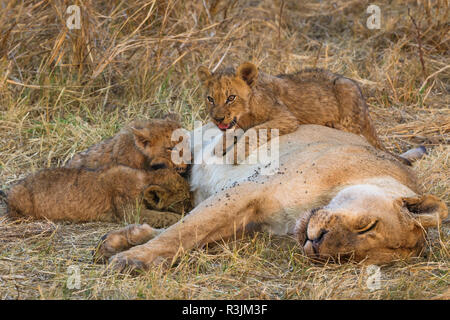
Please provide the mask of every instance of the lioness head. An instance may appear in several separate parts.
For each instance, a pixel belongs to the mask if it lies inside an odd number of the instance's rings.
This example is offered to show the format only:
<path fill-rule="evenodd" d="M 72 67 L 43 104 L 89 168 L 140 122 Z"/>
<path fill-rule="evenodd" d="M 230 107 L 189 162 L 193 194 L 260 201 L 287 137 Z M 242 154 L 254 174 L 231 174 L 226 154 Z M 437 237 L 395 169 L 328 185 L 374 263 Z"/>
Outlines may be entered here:
<path fill-rule="evenodd" d="M 172 141 L 172 134 L 174 130 L 181 128 L 181 124 L 171 117 L 163 119 L 153 119 L 145 121 L 136 121 L 131 124 L 130 127 L 134 137 L 136 147 L 149 159 L 149 166 L 153 169 L 172 168 L 181 173 L 187 170 L 187 163 L 174 163 L 172 160 L 172 152 L 178 152 L 175 148 L 179 141 Z"/>
<path fill-rule="evenodd" d="M 419 255 L 424 248 L 426 228 L 437 226 L 448 214 L 448 210 L 444 202 L 436 197 L 431 195 L 390 199 L 376 189 L 362 189 L 355 186 L 349 188 L 334 198 L 326 207 L 314 210 L 297 222 L 296 233 L 306 255 L 314 259 L 323 260 L 345 261 L 350 259 L 372 263 L 385 263 L 393 260 L 406 258 Z"/>
<path fill-rule="evenodd" d="M 257 67 L 251 63 L 246 62 L 240 65 L 236 71 L 229 68 L 219 72 L 211 73 L 209 69 L 203 66 L 199 67 L 198 71 L 198 75 L 202 83 L 206 90 L 206 103 L 208 107 L 208 111 L 212 119 L 220 130 L 225 130 L 230 129 L 237 125 L 244 130 L 249 129 L 241 122 L 243 116 L 249 113 L 249 100 L 251 95 L 252 89 L 256 82 L 258 73 Z"/>

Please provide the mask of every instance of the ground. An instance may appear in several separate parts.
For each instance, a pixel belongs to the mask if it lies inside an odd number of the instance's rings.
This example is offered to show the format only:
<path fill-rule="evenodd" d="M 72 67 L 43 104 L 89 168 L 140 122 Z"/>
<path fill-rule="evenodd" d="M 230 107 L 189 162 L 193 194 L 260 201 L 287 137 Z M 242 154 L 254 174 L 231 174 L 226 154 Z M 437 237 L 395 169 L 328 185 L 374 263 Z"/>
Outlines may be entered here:
<path fill-rule="evenodd" d="M 77 152 L 115 133 L 126 123 L 136 118 L 158 117 L 168 111 L 181 113 L 185 127 L 192 128 L 194 120 L 207 121 L 200 85 L 194 74 L 198 66 L 236 65 L 245 60 L 257 63 L 263 71 L 274 74 L 294 71 L 304 67 L 322 67 L 355 79 L 360 83 L 379 134 L 388 149 L 398 153 L 419 145 L 425 145 L 430 153 L 413 166 L 424 190 L 442 198 L 450 205 L 450 170 L 449 166 L 450 116 L 449 5 L 447 1 L 377 1 L 380 11 L 380 29 L 369 29 L 367 25 L 369 1 L 220 1 L 132 1 L 87 2 L 81 6 L 81 29 L 66 29 L 68 2 L 17 2 L 11 0 L 0 11 L 0 189 L 6 189 L 17 180 L 40 168 L 61 165 Z M 382 266 L 379 270 L 352 263 L 317 265 L 303 256 L 294 240 L 262 234 L 193 251 L 183 257 L 178 265 L 168 270 L 153 269 L 139 276 L 119 275 L 110 272 L 105 266 L 92 264 L 91 253 L 102 234 L 126 224 L 91 223 L 78 225 L 46 222 L 14 222 L 0 221 L 0 299 L 58 298 L 69 299 L 179 299 L 384 299 L 449 298 L 449 266 L 450 224 L 445 221 L 439 231 L 432 231 L 424 257 Z"/>

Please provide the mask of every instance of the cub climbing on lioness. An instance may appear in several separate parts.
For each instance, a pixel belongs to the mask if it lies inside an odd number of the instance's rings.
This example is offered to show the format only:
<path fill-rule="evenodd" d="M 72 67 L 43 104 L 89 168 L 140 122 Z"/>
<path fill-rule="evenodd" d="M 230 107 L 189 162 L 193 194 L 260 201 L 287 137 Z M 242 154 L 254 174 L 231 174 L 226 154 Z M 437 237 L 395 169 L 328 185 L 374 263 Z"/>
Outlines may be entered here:
<path fill-rule="evenodd" d="M 370 144 L 379 149 L 386 151 L 378 137 L 370 116 L 366 103 L 359 87 L 355 81 L 322 69 L 307 69 L 291 74 L 285 74 L 274 76 L 259 72 L 257 67 L 248 61 L 239 66 L 236 70 L 229 68 L 212 73 L 204 66 L 199 67 L 198 75 L 207 92 L 206 97 L 210 116 L 220 130 L 239 128 L 245 131 L 251 128 L 258 133 L 260 129 L 266 129 L 270 141 L 270 129 L 279 129 L 279 135 L 287 134 L 296 130 L 300 124 L 319 124 L 364 136 Z M 249 154 L 251 150 L 246 146 L 245 151 L 245 159 Z M 240 162 L 237 158 L 236 152 L 237 148 L 234 148 L 235 163 Z M 231 141 L 223 146 L 229 150 Z M 407 160 L 397 156 L 401 161 L 409 164 Z"/>

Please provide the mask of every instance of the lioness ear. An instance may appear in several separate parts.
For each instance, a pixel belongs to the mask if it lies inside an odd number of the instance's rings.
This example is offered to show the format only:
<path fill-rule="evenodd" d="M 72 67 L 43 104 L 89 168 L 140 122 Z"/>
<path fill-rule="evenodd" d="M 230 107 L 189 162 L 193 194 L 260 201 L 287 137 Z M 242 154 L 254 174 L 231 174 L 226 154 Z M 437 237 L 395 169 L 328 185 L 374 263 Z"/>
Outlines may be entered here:
<path fill-rule="evenodd" d="M 245 62 L 238 67 L 236 75 L 243 80 L 251 87 L 256 83 L 257 75 L 258 75 L 258 71 L 257 67 L 253 64 L 249 62 Z"/>
<path fill-rule="evenodd" d="M 201 82 L 204 83 L 210 79 L 212 75 L 208 68 L 204 66 L 200 66 L 197 71 L 197 74 Z"/>
<path fill-rule="evenodd" d="M 448 213 L 448 209 L 446 205 L 442 200 L 435 196 L 431 195 L 424 195 L 417 197 L 407 197 L 401 198 L 403 206 L 407 208 L 409 212 L 411 212 L 420 224 L 425 228 L 434 227 L 439 225 L 443 219 L 447 217 Z"/>
<path fill-rule="evenodd" d="M 131 127 L 132 132 L 133 132 L 136 145 L 141 148 L 145 148 L 147 145 L 151 143 L 151 138 L 146 130 L 141 128 L 137 128 Z"/>
<path fill-rule="evenodd" d="M 149 207 L 149 209 L 160 210 L 164 209 L 165 206 L 167 201 L 168 195 L 168 191 L 162 187 L 157 185 L 151 185 L 144 190 L 143 196 Z"/>

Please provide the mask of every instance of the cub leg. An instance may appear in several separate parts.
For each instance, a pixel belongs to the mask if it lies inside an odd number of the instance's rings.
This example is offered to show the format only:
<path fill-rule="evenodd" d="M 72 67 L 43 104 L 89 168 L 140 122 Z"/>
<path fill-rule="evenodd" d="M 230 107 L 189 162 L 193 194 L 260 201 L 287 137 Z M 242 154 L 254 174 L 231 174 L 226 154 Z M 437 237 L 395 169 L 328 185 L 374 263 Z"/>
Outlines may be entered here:
<path fill-rule="evenodd" d="M 179 221 L 182 217 L 182 215 L 177 213 L 169 212 L 165 212 L 153 210 L 145 209 L 141 214 L 141 221 L 155 228 L 165 228 L 170 226 L 174 224 Z"/>
<path fill-rule="evenodd" d="M 110 261 L 116 269 L 121 270 L 128 268 L 135 269 L 148 269 L 152 264 L 173 263 L 179 254 L 186 250 L 238 234 L 250 223 L 256 223 L 263 219 L 263 213 L 262 209 L 264 196 L 257 196 L 256 183 L 247 183 L 231 189 L 226 190 L 204 201 L 180 221 L 170 227 L 153 239 L 145 244 L 137 246 L 111 257 Z"/>
<path fill-rule="evenodd" d="M 126 221 L 129 221 L 143 224 L 143 223 L 147 224 L 153 228 L 165 228 L 179 221 L 182 217 L 182 215 L 173 212 L 159 211 L 143 208 L 142 207 L 137 218 L 134 211 L 132 216 L 131 214 Z"/>
<path fill-rule="evenodd" d="M 249 129 L 242 135 L 234 146 L 232 152 L 227 152 L 227 162 L 236 164 L 241 163 L 246 159 L 252 151 L 260 147 L 262 143 L 267 143 L 272 139 L 271 130 L 278 130 L 278 135 L 281 136 L 293 132 L 298 128 L 299 124 L 298 120 L 288 111 L 280 111 L 278 115 L 273 119 Z M 260 130 L 266 130 L 267 138 L 262 139 Z M 239 145 L 242 144 L 242 151 L 239 151 Z M 256 143 L 254 142 L 250 146 L 250 142 L 255 140 L 256 137 Z M 233 159 L 228 158 L 233 156 Z"/>
<path fill-rule="evenodd" d="M 354 81 L 344 77 L 338 77 L 334 82 L 335 94 L 338 102 L 339 110 L 339 116 L 340 120 L 339 124 L 334 124 L 333 128 L 353 133 L 363 135 L 371 145 L 378 149 L 386 152 L 390 154 L 405 165 L 411 165 L 411 162 L 407 159 L 389 152 L 383 145 L 379 138 L 370 116 L 369 112 L 360 88 Z"/>
<path fill-rule="evenodd" d="M 347 78 L 339 77 L 334 82 L 335 95 L 338 101 L 340 125 L 345 131 L 351 132 L 357 134 L 361 134 L 375 147 L 384 151 L 384 147 L 379 139 L 375 128 L 370 117 L 366 103 L 359 87 L 355 82 Z"/>

